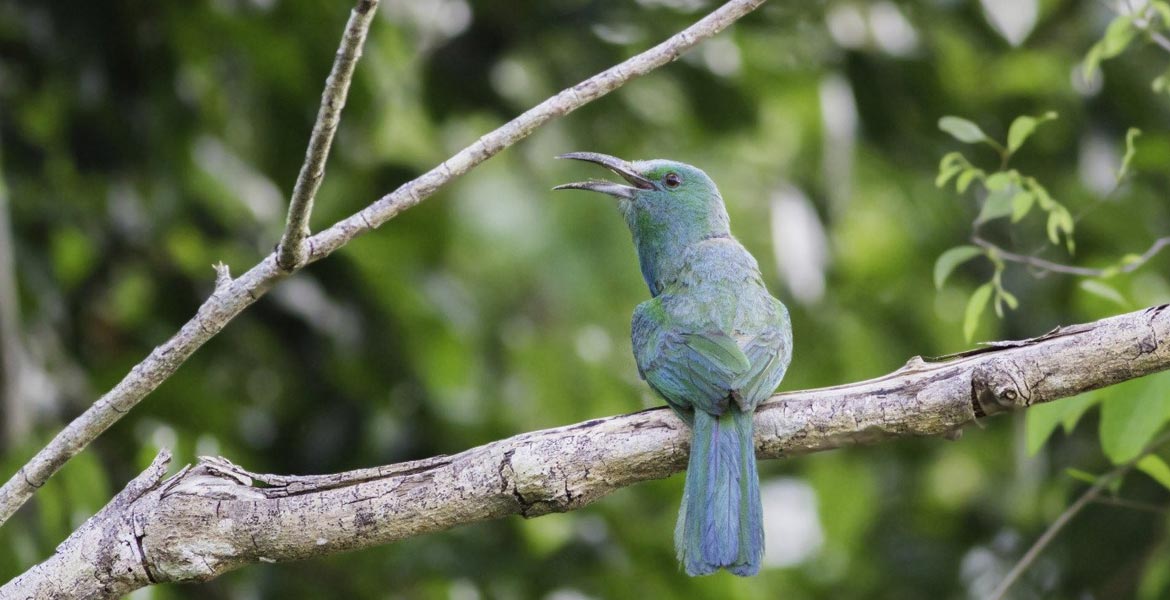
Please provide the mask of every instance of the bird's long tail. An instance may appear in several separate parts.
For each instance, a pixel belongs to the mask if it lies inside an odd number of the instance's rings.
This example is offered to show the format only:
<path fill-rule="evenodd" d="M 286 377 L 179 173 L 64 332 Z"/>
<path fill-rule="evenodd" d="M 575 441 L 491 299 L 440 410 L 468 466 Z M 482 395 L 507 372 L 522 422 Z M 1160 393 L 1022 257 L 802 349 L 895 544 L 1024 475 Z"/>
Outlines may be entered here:
<path fill-rule="evenodd" d="M 734 403 L 718 418 L 701 410 L 695 410 L 692 431 L 692 442 L 682 504 L 675 533 L 675 544 L 679 560 L 687 573 L 693 576 L 711 574 L 722 567 L 739 576 L 755 575 L 759 569 L 763 546 L 762 511 L 753 441 L 753 413 L 741 411 Z"/>

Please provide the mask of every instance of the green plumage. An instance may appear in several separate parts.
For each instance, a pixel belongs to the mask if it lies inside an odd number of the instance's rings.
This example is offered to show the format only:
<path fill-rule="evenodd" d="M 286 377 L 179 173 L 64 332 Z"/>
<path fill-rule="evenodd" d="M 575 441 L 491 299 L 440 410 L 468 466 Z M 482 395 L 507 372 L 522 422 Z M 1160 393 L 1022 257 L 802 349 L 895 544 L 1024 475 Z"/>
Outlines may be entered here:
<path fill-rule="evenodd" d="M 702 575 L 724 568 L 740 576 L 758 573 L 763 549 L 762 513 L 753 445 L 753 411 L 780 383 L 791 358 L 791 329 L 786 307 L 767 292 L 755 260 L 731 235 L 727 213 L 716 186 L 700 169 L 678 162 L 659 160 L 630 163 L 594 153 L 575 153 L 564 156 L 602 164 L 626 179 L 630 186 L 598 181 L 569 184 L 558 189 L 584 189 L 614 195 L 634 237 L 643 276 L 653 297 L 635 308 L 632 326 L 633 350 L 641 376 L 693 430 L 685 489 L 675 536 L 678 557 L 687 574 Z"/>

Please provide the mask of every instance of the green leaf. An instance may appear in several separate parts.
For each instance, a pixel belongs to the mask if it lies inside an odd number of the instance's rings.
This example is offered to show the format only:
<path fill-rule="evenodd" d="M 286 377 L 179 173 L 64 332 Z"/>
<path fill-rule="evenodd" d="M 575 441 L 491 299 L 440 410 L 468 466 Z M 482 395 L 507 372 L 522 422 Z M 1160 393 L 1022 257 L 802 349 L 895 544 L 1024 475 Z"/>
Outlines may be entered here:
<path fill-rule="evenodd" d="M 1063 426 L 1065 433 L 1071 433 L 1080 417 L 1100 399 L 1094 394 L 1088 393 L 1067 399 L 1033 405 L 1026 412 L 1025 423 L 1026 445 L 1029 455 L 1035 455 L 1058 427 Z"/>
<path fill-rule="evenodd" d="M 1063 401 L 1057 401 L 1034 405 L 1026 411 L 1025 421 L 1026 447 L 1029 455 L 1034 455 L 1040 450 L 1051 435 L 1063 421 L 1065 406 Z"/>
<path fill-rule="evenodd" d="M 1170 417 L 1170 404 L 1167 400 L 1167 391 L 1170 386 L 1170 380 L 1165 373 L 1117 385 L 1109 388 L 1108 397 L 1102 404 L 1099 433 L 1102 449 L 1108 458 L 1116 464 L 1123 463 L 1136 457 L 1162 428 Z"/>
<path fill-rule="evenodd" d="M 1006 304 L 1010 309 L 1014 310 L 1019 307 L 1019 302 L 1017 298 L 1003 287 L 999 277 L 999 272 L 993 280 L 995 289 L 995 294 L 994 301 L 995 311 L 998 317 L 1003 318 L 1004 314 L 1003 304 Z"/>
<path fill-rule="evenodd" d="M 1087 81 L 1090 80 L 1098 69 L 1101 61 L 1102 46 L 1102 42 L 1096 42 L 1087 53 L 1082 66 L 1082 78 Z"/>
<path fill-rule="evenodd" d="M 1029 177 L 1025 181 L 1027 187 L 1035 197 L 1037 203 L 1042 210 L 1049 211 L 1056 204 L 1047 191 L 1046 188 L 1033 178 Z"/>
<path fill-rule="evenodd" d="M 1006 172 L 1002 171 L 994 173 L 987 177 L 984 184 L 988 191 L 999 191 L 1005 189 L 1015 181 L 1014 170 Z"/>
<path fill-rule="evenodd" d="M 1133 597 L 1138 600 L 1159 600 L 1170 596 L 1170 561 L 1158 561 L 1154 560 L 1147 563 L 1144 567 L 1135 591 Z M 1158 546 L 1159 555 L 1164 555 L 1170 544 L 1164 539 Z"/>
<path fill-rule="evenodd" d="M 980 169 L 969 167 L 956 179 L 956 188 L 959 193 L 964 193 L 968 188 L 971 182 L 977 177 L 983 177 L 984 172 Z"/>
<path fill-rule="evenodd" d="M 1032 193 L 1025 190 L 1019 190 L 1012 198 L 1011 202 L 1012 206 L 1012 212 L 1011 219 L 1012 223 L 1016 223 L 1023 219 L 1030 211 L 1035 201 L 1035 197 Z"/>
<path fill-rule="evenodd" d="M 1060 233 L 1062 229 L 1062 219 L 1060 215 L 1060 210 L 1057 209 L 1050 212 L 1047 221 L 1046 229 L 1048 238 L 1051 243 L 1058 246 L 1060 242 Z"/>
<path fill-rule="evenodd" d="M 1132 127 L 1128 129 L 1126 136 L 1126 150 L 1116 176 L 1116 180 L 1119 184 L 1127 174 L 1131 163 L 1136 151 L 1134 144 L 1136 137 L 1142 134 L 1139 129 Z"/>
<path fill-rule="evenodd" d="M 1129 15 L 1123 15 L 1114 19 L 1107 28 L 1104 37 L 1098 42 L 1101 46 L 1100 57 L 1103 60 L 1115 57 L 1125 50 L 1139 31 L 1133 24 L 1133 17 Z"/>
<path fill-rule="evenodd" d="M 1130 253 L 1123 256 L 1119 261 L 1120 265 L 1127 266 L 1142 262 L 1144 259 L 1144 257 L 1138 254 Z"/>
<path fill-rule="evenodd" d="M 994 288 L 992 283 L 986 283 L 975 290 L 968 302 L 965 312 L 963 328 L 965 338 L 969 343 L 972 339 L 980 317 L 989 301 Z"/>
<path fill-rule="evenodd" d="M 988 141 L 989 139 L 980 128 L 979 126 L 968 120 L 953 116 L 944 116 L 939 120 L 938 125 L 941 130 L 949 134 L 956 139 L 965 143 L 975 143 Z"/>
<path fill-rule="evenodd" d="M 953 164 L 940 169 L 935 181 L 936 187 L 941 188 L 945 186 L 948 180 L 949 180 L 956 174 L 963 170 L 964 166 L 960 164 Z"/>
<path fill-rule="evenodd" d="M 1065 433 L 1071 433 L 1075 428 L 1081 417 L 1090 409 L 1100 403 L 1104 396 L 1098 391 L 1083 393 L 1075 397 L 1061 401 L 1061 403 L 1066 405 L 1066 411 L 1062 423 Z"/>
<path fill-rule="evenodd" d="M 1075 222 L 1070 212 L 1061 205 L 1058 211 L 1059 214 L 1058 227 L 1064 234 L 1067 249 L 1070 254 L 1075 253 L 1075 242 L 1073 236 Z"/>
<path fill-rule="evenodd" d="M 1091 78 L 1099 67 L 1101 61 L 1113 58 L 1125 50 L 1139 31 L 1133 24 L 1133 17 L 1128 15 L 1122 15 L 1113 20 L 1107 28 L 1103 38 L 1092 46 L 1084 59 L 1082 71 L 1083 78 L 1087 80 Z"/>
<path fill-rule="evenodd" d="M 941 289 L 946 280 L 953 271 L 961 264 L 983 254 L 982 250 L 975 246 L 965 245 L 952 248 L 942 253 L 936 260 L 934 267 L 934 282 L 937 289 Z"/>
<path fill-rule="evenodd" d="M 1017 309 L 1019 305 L 1018 299 L 1011 293 L 1001 287 L 997 287 L 997 293 L 999 298 L 1000 298 L 1013 310 Z"/>
<path fill-rule="evenodd" d="M 1137 468 L 1168 489 L 1170 489 L 1170 467 L 1159 456 L 1151 454 L 1144 457 L 1136 464 Z"/>
<path fill-rule="evenodd" d="M 1099 280 L 1091 279 L 1081 280 L 1080 287 L 1085 291 L 1097 296 L 1115 303 L 1122 308 L 1129 308 L 1129 304 L 1121 293 L 1111 286 Z"/>
<path fill-rule="evenodd" d="M 1010 215 L 1013 211 L 1013 207 L 1012 200 L 1016 193 L 1016 188 L 1012 186 L 990 192 L 989 193 L 975 222 L 976 225 L 992 220 Z"/>
<path fill-rule="evenodd" d="M 1097 481 L 1097 476 L 1091 473 L 1081 470 L 1073 468 L 1068 468 L 1064 471 L 1067 475 L 1075 479 L 1091 484 L 1095 484 Z"/>
<path fill-rule="evenodd" d="M 1024 116 L 1017 117 L 1010 126 L 1008 136 L 1008 152 L 1013 153 L 1022 146 L 1040 124 L 1057 118 L 1057 113 L 1050 111 L 1038 117 Z"/>
<path fill-rule="evenodd" d="M 1071 235 L 1074 230 L 1075 223 L 1071 214 L 1064 206 L 1061 206 L 1059 210 L 1060 216 L 1060 229 L 1067 235 Z"/>
<path fill-rule="evenodd" d="M 936 186 L 940 188 L 944 186 L 949 179 L 964 169 L 970 166 L 969 161 L 959 152 L 949 152 L 942 157 L 939 166 L 939 174 L 936 178 Z"/>
<path fill-rule="evenodd" d="M 1048 237 L 1048 241 L 1059 246 L 1061 233 L 1065 233 L 1065 241 L 1069 243 L 1069 251 L 1072 251 L 1073 219 L 1073 215 L 1068 213 L 1068 209 L 1053 202 L 1052 211 L 1048 211 L 1048 223 L 1047 227 Z"/>
<path fill-rule="evenodd" d="M 940 171 L 944 170 L 954 165 L 965 166 L 970 164 L 962 153 L 955 151 L 946 154 L 941 158 L 939 166 Z"/>

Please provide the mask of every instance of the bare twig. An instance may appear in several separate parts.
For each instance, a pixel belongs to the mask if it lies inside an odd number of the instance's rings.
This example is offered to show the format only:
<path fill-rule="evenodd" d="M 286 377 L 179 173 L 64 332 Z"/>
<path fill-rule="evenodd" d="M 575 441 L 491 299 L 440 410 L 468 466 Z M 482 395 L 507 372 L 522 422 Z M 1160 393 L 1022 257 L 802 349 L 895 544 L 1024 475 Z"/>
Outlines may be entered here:
<path fill-rule="evenodd" d="M 1109 496 L 1095 498 L 1094 502 L 1099 504 L 1159 514 L 1165 514 L 1170 511 L 1170 507 L 1162 505 L 1131 500 L 1124 498 Z"/>
<path fill-rule="evenodd" d="M 1082 510 L 1089 504 L 1097 500 L 1101 493 L 1112 483 L 1132 470 L 1140 460 L 1170 441 L 1170 434 L 1164 434 L 1149 445 L 1146 449 L 1133 459 L 1116 467 L 1103 475 L 1071 505 L 1059 515 L 1013 567 L 990 596 L 991 600 L 1002 600 L 1011 587 L 1032 564 L 1043 550 L 1048 546 L 1059 532 Z"/>
<path fill-rule="evenodd" d="M 438 188 L 531 134 L 535 129 L 615 90 L 630 80 L 646 74 L 677 59 L 692 47 L 714 35 L 763 4 L 765 0 L 732 0 L 672 37 L 652 48 L 552 96 L 508 123 L 485 135 L 426 173 L 313 237 L 310 262 L 323 258 L 367 230 L 378 227 L 404 210 L 413 207 Z"/>
<path fill-rule="evenodd" d="M 1159 32 L 1150 28 L 1150 24 L 1148 19 L 1135 20 L 1135 26 L 1144 31 L 1154 43 L 1170 53 L 1170 39 Z"/>
<path fill-rule="evenodd" d="M 433 194 L 437 189 L 524 138 L 545 123 L 565 115 L 637 78 L 679 58 L 683 53 L 762 5 L 765 0 L 732 0 L 664 42 L 551 97 L 506 124 L 484 136 L 433 169 L 307 240 L 311 250 L 307 262 L 322 259 L 357 237 L 377 227 Z M 132 369 L 118 384 L 73 421 L 0 488 L 0 525 L 7 520 L 51 475 L 174 373 L 195 350 L 225 327 L 228 322 L 292 272 L 281 268 L 274 252 L 235 280 L 223 281 L 179 332 Z"/>
<path fill-rule="evenodd" d="M 1170 40 L 1160 32 L 1153 28 L 1149 14 L 1153 10 L 1148 5 L 1141 15 L 1136 15 L 1133 22 L 1135 27 L 1147 34 L 1149 39 L 1164 50 L 1170 52 Z"/>
<path fill-rule="evenodd" d="M 1112 273 L 1129 273 L 1139 268 L 1155 256 L 1170 243 L 1170 237 L 1163 237 L 1158 239 L 1141 255 L 1132 261 L 1115 268 L 1105 268 L 1099 269 L 1066 265 L 1050 261 L 1034 256 L 1018 254 L 1006 250 L 980 237 L 976 236 L 971 239 L 976 245 L 995 252 L 997 256 L 1006 261 L 1027 265 L 1039 269 L 1044 272 L 1054 272 L 1079 276 L 1096 277 L 1103 277 Z"/>
<path fill-rule="evenodd" d="M 363 45 L 380 0 L 360 0 L 351 13 L 330 73 L 326 81 L 318 114 L 311 135 L 305 159 L 293 189 L 285 228 L 278 250 L 278 264 L 290 272 L 304 262 L 308 253 L 303 244 L 310 232 L 309 223 L 314 199 L 324 175 L 326 162 L 356 66 L 361 57 Z"/>
<path fill-rule="evenodd" d="M 137 500 L 119 510 L 102 510 L 43 563 L 0 588 L 0 597 L 115 597 L 158 582 L 205 580 L 250 563 L 297 560 L 386 543 L 478 521 L 518 514 L 528 517 L 579 509 L 618 489 L 642 481 L 666 477 L 685 468 L 689 429 L 665 407 L 513 436 L 453 455 L 339 474 L 302 477 L 255 474 L 221 459 L 207 459 L 163 483 L 150 476 L 137 479 L 157 483 Z M 998 344 L 936 363 L 913 359 L 904 367 L 881 378 L 836 387 L 779 394 L 760 406 L 755 416 L 757 456 L 776 458 L 913 436 L 955 436 L 962 428 L 989 415 L 1012 411 L 1170 368 L 1170 309 L 1154 307 L 1101 321 L 1062 328 L 1042 337 Z M 663 531 L 662 544 L 669 544 L 669 531 Z"/>

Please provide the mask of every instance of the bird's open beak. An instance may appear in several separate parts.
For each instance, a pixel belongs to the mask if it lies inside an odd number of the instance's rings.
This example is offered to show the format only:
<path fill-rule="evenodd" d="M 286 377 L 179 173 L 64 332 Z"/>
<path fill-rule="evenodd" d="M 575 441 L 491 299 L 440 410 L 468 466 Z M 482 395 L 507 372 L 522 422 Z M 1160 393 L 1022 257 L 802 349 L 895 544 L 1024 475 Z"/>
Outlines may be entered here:
<path fill-rule="evenodd" d="M 572 159 L 590 162 L 606 167 L 626 180 L 630 186 L 603 180 L 592 180 L 584 182 L 577 182 L 560 185 L 553 188 L 555 190 L 578 189 L 598 192 L 619 198 L 632 199 L 637 190 L 648 190 L 655 189 L 651 181 L 637 173 L 629 162 L 615 157 L 598 153 L 586 152 L 573 152 L 557 156 L 558 159 Z"/>

